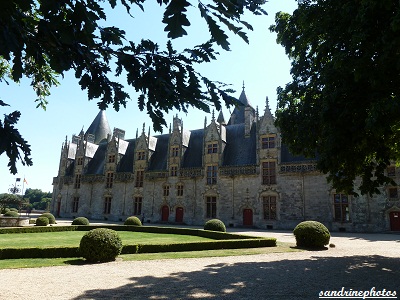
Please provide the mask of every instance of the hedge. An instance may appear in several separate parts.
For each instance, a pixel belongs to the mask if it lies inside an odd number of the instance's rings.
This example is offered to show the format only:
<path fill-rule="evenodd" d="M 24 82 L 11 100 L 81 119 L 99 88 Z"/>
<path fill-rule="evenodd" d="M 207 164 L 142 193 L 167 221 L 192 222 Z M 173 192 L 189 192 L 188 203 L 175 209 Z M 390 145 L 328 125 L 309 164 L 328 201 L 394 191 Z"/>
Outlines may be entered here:
<path fill-rule="evenodd" d="M 215 241 L 196 242 L 186 243 L 162 244 L 148 245 L 150 244 L 124 245 L 120 254 L 152 253 L 163 252 L 198 251 L 206 250 L 225 249 L 255 248 L 258 247 L 276 247 L 276 239 L 272 238 L 252 237 L 250 236 L 197 229 L 174 228 L 170 227 L 140 226 L 112 225 L 84 225 L 74 226 L 70 225 L 67 226 L 29 227 L 7 228 L 0 228 L 0 234 L 23 233 L 48 232 L 75 231 L 88 231 L 97 228 L 107 228 L 119 231 L 132 231 L 156 233 L 191 235 L 214 239 Z M 75 247 L 30 248 L 8 248 L 0 249 L 0 259 L 33 258 L 55 258 L 82 257 L 79 253 L 79 246 Z"/>
<path fill-rule="evenodd" d="M 80 247 L 64 247 L 42 248 L 37 248 L 31 247 L 33 248 L 8 248 L 0 249 L 0 259 L 9 259 L 32 258 L 61 258 L 76 257 L 80 257 L 78 249 Z"/>
<path fill-rule="evenodd" d="M 180 243 L 168 244 L 156 244 L 152 245 L 148 244 L 128 245 L 123 245 L 121 254 L 154 253 L 165 252 L 199 251 L 208 250 L 231 249 L 266 247 L 272 247 L 276 246 L 276 239 L 272 238 L 251 238 L 244 240 L 225 240 L 201 242 Z M 79 247 L 53 247 L 51 248 L 8 248 L 0 249 L 0 259 L 38 258 L 58 258 L 81 257 L 79 251 Z"/>

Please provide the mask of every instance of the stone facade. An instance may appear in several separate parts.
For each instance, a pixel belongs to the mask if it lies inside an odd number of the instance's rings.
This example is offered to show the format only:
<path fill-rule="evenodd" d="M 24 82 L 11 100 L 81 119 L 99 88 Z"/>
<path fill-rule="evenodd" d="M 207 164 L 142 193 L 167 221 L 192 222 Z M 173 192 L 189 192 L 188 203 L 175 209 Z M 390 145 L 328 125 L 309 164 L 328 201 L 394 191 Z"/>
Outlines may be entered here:
<path fill-rule="evenodd" d="M 51 206 L 53 214 L 63 217 L 85 216 L 91 219 L 122 221 L 135 214 L 146 222 L 158 222 L 203 225 L 207 219 L 220 218 L 228 227 L 251 226 L 266 229 L 292 229 L 302 220 L 316 220 L 325 224 L 330 230 L 369 232 L 393 230 L 400 230 L 400 204 L 397 187 L 381 187 L 381 195 L 353 197 L 338 193 L 330 187 L 324 175 L 318 172 L 314 160 L 291 155 L 281 140 L 279 129 L 275 125 L 268 103 L 262 116 L 250 105 L 243 89 L 239 99 L 243 106 L 235 108 L 227 125 L 221 113 L 216 120 L 213 115 L 209 123 L 205 120 L 203 129 L 185 130 L 179 117 L 174 117 L 173 125 L 168 134 L 152 136 L 144 130 L 133 139 L 125 139 L 123 130 L 116 129 L 111 133 L 104 112 L 100 112 L 86 133 L 73 137 L 71 143 L 66 140 L 62 147 L 58 176 L 53 179 L 54 192 Z M 400 171 L 394 166 L 389 166 L 388 171 L 395 181 L 400 177 Z"/>

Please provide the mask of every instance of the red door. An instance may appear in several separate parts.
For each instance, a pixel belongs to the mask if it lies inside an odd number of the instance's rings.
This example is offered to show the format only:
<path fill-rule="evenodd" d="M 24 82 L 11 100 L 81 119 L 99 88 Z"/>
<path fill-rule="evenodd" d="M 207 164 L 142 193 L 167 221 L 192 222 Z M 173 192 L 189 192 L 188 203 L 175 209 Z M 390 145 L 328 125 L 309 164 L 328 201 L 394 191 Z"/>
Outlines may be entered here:
<path fill-rule="evenodd" d="M 167 222 L 169 217 L 169 207 L 166 205 L 162 207 L 162 214 L 161 219 L 162 221 Z"/>
<path fill-rule="evenodd" d="M 243 225 L 246 226 L 252 226 L 253 224 L 253 213 L 251 209 L 244 209 L 243 212 Z"/>
<path fill-rule="evenodd" d="M 181 223 L 182 221 L 183 223 L 183 213 L 184 211 L 182 207 L 177 207 L 176 210 L 175 218 L 175 222 Z"/>
<path fill-rule="evenodd" d="M 400 212 L 398 211 L 394 211 L 396 212 L 390 212 L 389 216 L 390 218 L 390 229 L 393 231 L 400 231 Z"/>

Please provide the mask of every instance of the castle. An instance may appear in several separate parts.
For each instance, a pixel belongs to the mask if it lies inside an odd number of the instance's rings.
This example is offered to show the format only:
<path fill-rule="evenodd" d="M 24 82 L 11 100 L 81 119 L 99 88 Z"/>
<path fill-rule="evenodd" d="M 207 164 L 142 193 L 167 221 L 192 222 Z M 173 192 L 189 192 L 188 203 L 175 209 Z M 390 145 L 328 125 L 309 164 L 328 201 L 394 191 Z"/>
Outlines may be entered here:
<path fill-rule="evenodd" d="M 315 160 L 292 155 L 281 141 L 281 136 L 270 110 L 267 98 L 265 111 L 261 114 L 249 104 L 244 88 L 238 100 L 243 104 L 235 108 L 227 124 L 221 111 L 216 119 L 214 113 L 209 123 L 206 118 L 202 129 L 191 130 L 184 128 L 182 121 L 177 116 L 173 118 L 173 125 L 168 134 L 150 136 L 150 131 L 146 134 L 144 126 L 140 135 L 137 131 L 135 139 L 125 139 L 125 132 L 117 128 L 111 131 L 104 111 L 100 111 L 87 131 L 73 136 L 70 142 L 66 139 L 62 147 L 58 175 L 53 180 L 53 199 L 50 210 L 58 217 L 73 217 L 84 216 L 91 219 L 123 221 L 128 217 L 134 215 L 149 223 L 171 223 L 195 225 L 203 225 L 207 219 L 219 218 L 229 227 L 253 226 L 264 229 L 292 229 L 302 220 L 316 220 L 325 224 L 330 230 L 365 232 L 400 230 L 400 204 L 397 187 L 387 186 L 381 188 L 382 193 L 373 197 L 367 196 L 353 197 L 336 191 L 327 183 L 326 176 L 317 171 Z M 388 175 L 398 180 L 400 170 L 393 165 L 387 168 Z"/>

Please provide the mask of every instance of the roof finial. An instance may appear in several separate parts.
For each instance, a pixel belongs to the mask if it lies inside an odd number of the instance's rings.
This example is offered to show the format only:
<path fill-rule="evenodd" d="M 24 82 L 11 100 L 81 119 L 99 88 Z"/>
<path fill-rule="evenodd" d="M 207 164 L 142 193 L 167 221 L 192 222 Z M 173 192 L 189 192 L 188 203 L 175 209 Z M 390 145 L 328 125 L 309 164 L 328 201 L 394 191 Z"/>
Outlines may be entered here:
<path fill-rule="evenodd" d="M 245 88 L 245 84 L 243 79 L 243 87 L 242 85 L 243 92 Z"/>
<path fill-rule="evenodd" d="M 267 95 L 266 97 L 266 109 L 270 109 L 269 106 L 269 99 Z"/>
<path fill-rule="evenodd" d="M 215 113 L 213 109 L 212 111 L 212 120 L 214 123 L 215 119 Z"/>
<path fill-rule="evenodd" d="M 142 134 L 146 133 L 145 132 L 145 123 L 143 123 Z"/>

